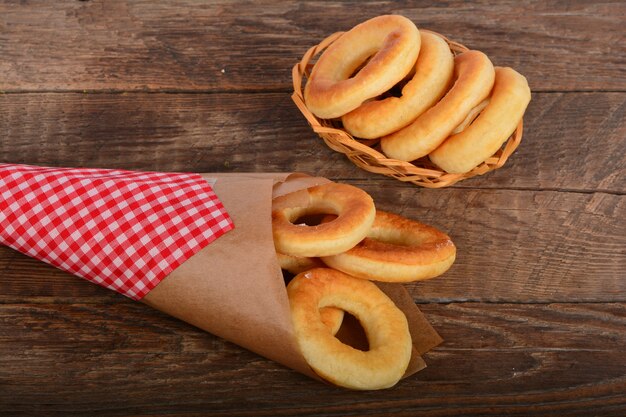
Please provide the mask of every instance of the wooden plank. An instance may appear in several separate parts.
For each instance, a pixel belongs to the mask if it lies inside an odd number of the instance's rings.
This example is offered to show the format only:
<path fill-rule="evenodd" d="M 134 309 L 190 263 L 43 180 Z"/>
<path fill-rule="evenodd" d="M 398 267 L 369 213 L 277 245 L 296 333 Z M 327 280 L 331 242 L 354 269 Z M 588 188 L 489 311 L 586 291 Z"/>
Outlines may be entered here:
<path fill-rule="evenodd" d="M 429 304 L 420 306 L 447 341 L 426 356 L 428 368 L 388 390 L 363 393 L 333 388 L 307 378 L 268 360 L 137 303 L 124 301 L 111 305 L 67 305 L 41 304 L 0 305 L 0 416 L 29 415 L 63 416 L 182 415 L 254 416 L 321 415 L 333 416 L 358 415 L 440 416 L 445 415 L 548 415 L 587 416 L 591 408 L 596 415 L 621 416 L 626 410 L 626 358 L 624 354 L 626 315 L 626 304 Z"/>
<path fill-rule="evenodd" d="M 21 254 L 5 246 L 0 246 L 0 303 L 20 301 L 39 302 L 44 301 L 49 303 L 54 302 L 66 303 L 78 300 L 83 303 L 91 302 L 102 303 L 118 302 L 122 297 L 115 293 L 76 277 L 72 275 Z"/>
<path fill-rule="evenodd" d="M 442 3 L 419 1 L 371 2 L 327 1 L 244 2 L 239 0 L 91 1 L 48 2 L 32 0 L 0 4 L 0 161 L 48 165 L 205 172 L 304 171 L 357 185 L 372 194 L 379 209 L 396 212 L 448 231 L 458 246 L 458 260 L 449 272 L 438 279 L 406 286 L 446 342 L 425 356 L 429 368 L 386 391 L 362 393 L 328 387 L 152 309 L 0 246 L 0 416 L 205 416 L 320 416 L 509 415 L 626 416 L 626 279 L 626 124 L 626 45 L 623 41 L 626 3 L 613 1 L 501 2 L 454 0 Z M 525 119 L 524 142 L 503 169 L 444 190 L 427 190 L 359 170 L 329 149 L 312 133 L 290 99 L 292 66 L 308 48 L 327 35 L 382 13 L 400 13 L 469 46 L 486 52 L 496 65 L 510 65 L 528 77 L 534 95 Z"/>
<path fill-rule="evenodd" d="M 0 5 L 0 90 L 16 91 L 69 90 L 287 90 L 291 88 L 291 68 L 309 48 L 333 32 L 346 30 L 370 17 L 390 13 L 402 14 L 410 18 L 420 27 L 437 31 L 472 48 L 485 51 L 496 65 L 512 66 L 528 77 L 533 90 L 593 91 L 624 90 L 624 71 L 626 67 L 623 20 L 626 9 L 622 2 L 596 2 L 576 1 L 541 3 L 520 2 L 511 0 L 494 3 L 486 0 L 474 2 L 452 1 L 441 4 L 427 1 L 413 2 L 360 2 L 357 8 L 350 1 L 272 2 L 216 1 L 208 3 L 193 1 L 115 1 L 9 2 Z"/>
<path fill-rule="evenodd" d="M 599 193 L 591 194 L 555 192 L 540 192 L 493 190 L 422 190 L 418 193 L 408 187 L 389 185 L 383 188 L 375 184 L 355 182 L 371 194 L 379 209 L 396 212 L 439 228 L 449 234 L 457 246 L 457 260 L 449 271 L 437 279 L 409 285 L 412 294 L 417 300 L 537 301 L 624 301 L 626 292 L 626 264 L 626 197 Z"/>
<path fill-rule="evenodd" d="M 474 190 L 466 189 L 440 190 L 416 190 L 397 181 L 383 184 L 372 181 L 352 181 L 371 194 L 379 209 L 398 213 L 437 227 L 449 234 L 457 246 L 457 260 L 449 271 L 437 279 L 406 285 L 415 300 L 422 302 L 476 301 L 509 302 L 626 301 L 626 281 L 623 274 L 626 269 L 626 197 L 601 193 L 571 193 L 547 191 Z M 94 303 L 107 303 L 113 300 L 109 291 L 31 260 L 4 247 L 0 247 L 0 268 L 3 278 L 0 282 L 0 302 L 70 302 L 81 296 Z"/>
<path fill-rule="evenodd" d="M 172 171 L 179 170 L 201 172 L 302 171 L 337 179 L 378 179 L 387 178 L 355 168 L 343 155 L 330 150 L 318 136 L 314 134 L 287 94 L 276 93 L 264 94 L 71 94 L 0 94 L 0 128 L 3 133 L 0 142 L 0 161 L 59 166 L 80 166 Z M 525 117 L 525 134 L 521 145 L 502 169 L 459 183 L 457 187 L 504 188 L 566 190 L 589 192 L 598 190 L 613 193 L 626 193 L 626 126 L 626 93 L 586 93 L 574 94 L 536 93 Z"/>
<path fill-rule="evenodd" d="M 626 123 L 626 96 L 620 93 L 598 94 L 547 94 L 535 93 L 524 118 L 524 132 L 522 142 L 503 168 L 483 176 L 458 183 L 460 187 L 520 188 L 590 191 L 598 190 L 621 194 L 626 193 Z"/>

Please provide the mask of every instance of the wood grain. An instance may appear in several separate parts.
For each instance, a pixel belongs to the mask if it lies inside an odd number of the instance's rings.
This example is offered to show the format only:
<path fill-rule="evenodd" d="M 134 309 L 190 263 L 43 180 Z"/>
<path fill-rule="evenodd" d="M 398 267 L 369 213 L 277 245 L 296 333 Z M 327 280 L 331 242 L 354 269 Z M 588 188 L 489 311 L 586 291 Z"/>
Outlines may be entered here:
<path fill-rule="evenodd" d="M 593 409 L 595 415 L 618 416 L 626 404 L 623 394 L 626 384 L 626 359 L 624 355 L 626 304 L 547 304 L 533 305 L 468 303 L 430 304 L 420 306 L 447 341 L 426 356 L 428 368 L 391 389 L 366 394 L 328 387 L 142 305 L 127 300 L 109 305 L 74 304 L 70 305 L 44 304 L 0 305 L 0 416 L 35 415 L 65 416 L 96 415 L 118 416 L 179 415 L 260 416 L 317 415 L 333 416 L 358 415 L 466 415 L 551 414 L 583 416 Z"/>
<path fill-rule="evenodd" d="M 180 321 L 0 246 L 0 416 L 396 416 L 626 416 L 626 279 L 626 51 L 624 19 L 626 3 L 617 1 L 383 1 L 279 1 L 118 0 L 62 1 L 26 0 L 0 3 L 0 161 L 44 165 L 203 172 L 303 171 L 356 185 L 371 193 L 378 207 L 439 227 L 452 236 L 459 253 L 453 268 L 438 279 L 406 286 L 445 342 L 425 356 L 428 368 L 389 390 L 361 393 L 326 386 Z M 534 95 L 525 117 L 524 141 L 504 168 L 442 190 L 428 190 L 364 172 L 330 149 L 312 132 L 291 101 L 291 68 L 308 48 L 330 34 L 384 13 L 404 14 L 420 27 L 432 29 L 488 54 L 496 66 L 512 66 L 527 77 Z"/>
<path fill-rule="evenodd" d="M 485 51 L 496 65 L 511 66 L 527 76 L 533 90 L 590 91 L 625 90 L 624 73 L 626 66 L 623 18 L 626 8 L 623 2 L 552 1 L 532 3 L 532 13 L 528 12 L 530 6 L 516 1 L 438 2 L 426 1 L 370 2 L 338 1 L 284 2 L 192 1 L 140 1 L 112 0 L 66 1 L 37 1 L 5 2 L 0 6 L 0 90 L 13 91 L 70 90 L 220 90 L 237 91 L 291 89 L 290 69 L 309 48 L 333 32 L 346 30 L 370 17 L 390 13 L 402 14 L 410 18 L 420 27 L 437 31 L 470 47 Z"/>
<path fill-rule="evenodd" d="M 200 172 L 303 171 L 339 180 L 358 178 L 372 180 L 386 178 L 357 169 L 342 155 L 330 150 L 310 128 L 287 94 L 278 93 L 260 94 L 107 94 L 56 94 L 0 94 L 0 129 L 5 140 L 0 141 L 0 161 L 59 166 L 79 166 L 174 171 L 179 170 Z M 525 132 L 522 144 L 502 169 L 459 183 L 457 187 L 540 189 L 591 192 L 626 193 L 626 99 L 626 93 L 535 93 L 525 118 Z"/>
<path fill-rule="evenodd" d="M 374 181 L 352 182 L 371 194 L 379 209 L 395 212 L 437 227 L 449 234 L 457 246 L 457 259 L 451 269 L 439 278 L 406 285 L 412 296 L 419 302 L 483 301 L 508 302 L 626 301 L 626 281 L 623 274 L 626 269 L 626 198 L 605 194 L 492 190 L 417 190 L 396 182 L 383 185 Z M 108 302 L 112 299 L 108 291 L 30 259 L 7 248 L 0 246 L 0 302 L 21 302 L 36 299 L 65 302 L 86 297 L 92 302 Z"/>
<path fill-rule="evenodd" d="M 626 226 L 622 220 L 626 215 L 626 201 L 620 196 L 598 193 L 593 194 L 496 190 L 421 190 L 419 194 L 406 187 L 391 185 L 383 187 L 363 183 L 362 187 L 369 191 L 380 209 L 399 212 L 408 217 L 436 226 L 450 235 L 457 246 L 457 259 L 451 270 L 439 278 L 409 285 L 415 299 L 422 300 L 541 301 L 625 301 L 626 282 L 623 278 L 626 267 Z"/>

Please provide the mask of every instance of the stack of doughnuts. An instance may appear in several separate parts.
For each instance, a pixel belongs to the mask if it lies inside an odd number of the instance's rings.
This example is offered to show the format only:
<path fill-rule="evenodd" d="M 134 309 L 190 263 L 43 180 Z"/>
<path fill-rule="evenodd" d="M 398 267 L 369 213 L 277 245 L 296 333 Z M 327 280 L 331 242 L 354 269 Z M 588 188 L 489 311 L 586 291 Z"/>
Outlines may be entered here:
<path fill-rule="evenodd" d="M 296 275 L 287 286 L 296 337 L 302 353 L 313 370 L 323 378 L 337 385 L 355 389 L 380 389 L 392 386 L 404 375 L 411 356 L 412 343 L 406 318 L 396 306 L 372 281 L 407 282 L 429 279 L 443 274 L 455 260 L 456 248 L 446 234 L 434 228 L 392 213 L 376 210 L 373 200 L 365 191 L 353 186 L 331 182 L 274 198 L 272 206 L 272 225 L 274 242 L 281 268 Z M 344 310 L 356 317 L 363 326 L 369 342 L 369 351 L 361 351 L 345 344 L 334 337 L 342 322 Z M 319 224 L 308 225 L 300 220 L 313 215 L 322 216 Z"/>
<path fill-rule="evenodd" d="M 412 161 L 425 157 L 447 173 L 462 174 L 470 171 L 496 153 L 513 133 L 521 120 L 532 95 L 525 77 L 508 67 L 495 67 L 484 53 L 473 49 L 455 56 L 444 38 L 426 30 L 420 30 L 406 17 L 395 15 L 382 15 L 361 23 L 343 34 L 326 49 L 315 64 L 304 89 L 304 98 L 307 108 L 318 118 L 340 120 L 345 130 L 356 138 L 378 140 L 380 149 L 387 157 L 405 161 Z"/>

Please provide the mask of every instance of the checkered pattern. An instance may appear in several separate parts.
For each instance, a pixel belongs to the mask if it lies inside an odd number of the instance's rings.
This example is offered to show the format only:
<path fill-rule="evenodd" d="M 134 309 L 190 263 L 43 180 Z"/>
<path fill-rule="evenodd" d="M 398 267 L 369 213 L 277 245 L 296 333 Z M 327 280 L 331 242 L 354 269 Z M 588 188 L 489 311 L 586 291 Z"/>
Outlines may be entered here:
<path fill-rule="evenodd" d="M 47 168 L 13 164 L 0 164 L 0 242 L 30 256 L 137 300 L 142 298 L 168 274 L 188 258 L 233 227 L 233 223 L 207 181 L 197 174 L 140 172 L 94 169 Z"/>

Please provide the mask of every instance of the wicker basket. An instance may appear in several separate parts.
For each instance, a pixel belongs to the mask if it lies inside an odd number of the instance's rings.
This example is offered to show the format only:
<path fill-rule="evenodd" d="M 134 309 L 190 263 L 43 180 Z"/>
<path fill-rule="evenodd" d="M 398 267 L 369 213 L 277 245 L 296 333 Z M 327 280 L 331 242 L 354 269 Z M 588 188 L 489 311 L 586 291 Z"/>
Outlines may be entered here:
<path fill-rule="evenodd" d="M 523 124 L 521 120 L 517 128 L 511 136 L 496 153 L 480 165 L 465 174 L 450 174 L 443 171 L 430 162 L 427 156 L 411 162 L 407 162 L 386 157 L 380 150 L 377 139 L 373 140 L 357 140 L 343 129 L 340 120 L 331 120 L 319 119 L 310 112 L 304 103 L 303 88 L 303 78 L 308 77 L 313 66 L 312 60 L 337 39 L 344 32 L 337 32 L 326 38 L 319 44 L 309 49 L 300 61 L 293 67 L 292 74 L 294 91 L 292 98 L 313 129 L 325 142 L 331 149 L 344 154 L 357 166 L 367 171 L 392 177 L 404 182 L 408 182 L 421 186 L 431 188 L 442 188 L 453 184 L 461 180 L 486 173 L 503 166 L 508 158 L 515 150 L 521 142 L 523 130 Z M 455 55 L 467 51 L 467 47 L 447 39 L 436 32 L 432 32 L 446 40 Z"/>

